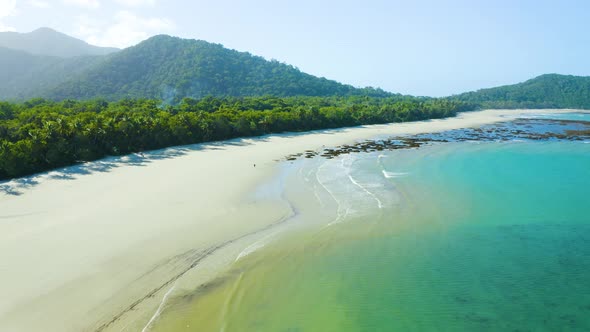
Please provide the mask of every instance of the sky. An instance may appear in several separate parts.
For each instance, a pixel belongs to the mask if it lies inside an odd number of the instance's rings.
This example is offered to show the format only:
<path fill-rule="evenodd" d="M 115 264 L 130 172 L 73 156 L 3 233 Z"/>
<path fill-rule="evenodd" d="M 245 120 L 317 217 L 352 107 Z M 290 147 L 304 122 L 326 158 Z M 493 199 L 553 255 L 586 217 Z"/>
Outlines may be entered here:
<path fill-rule="evenodd" d="M 28 32 L 40 27 L 49 27 L 100 46 L 129 47 L 155 34 L 166 34 L 222 44 L 227 47 L 291 64 L 305 72 L 360 87 L 371 86 L 393 92 L 416 95 L 443 96 L 489 87 L 520 82 L 545 73 L 590 75 L 590 0 L 493 0 L 381 0 L 350 1 L 346 0 L 242 0 L 0 0 L 0 31 Z"/>

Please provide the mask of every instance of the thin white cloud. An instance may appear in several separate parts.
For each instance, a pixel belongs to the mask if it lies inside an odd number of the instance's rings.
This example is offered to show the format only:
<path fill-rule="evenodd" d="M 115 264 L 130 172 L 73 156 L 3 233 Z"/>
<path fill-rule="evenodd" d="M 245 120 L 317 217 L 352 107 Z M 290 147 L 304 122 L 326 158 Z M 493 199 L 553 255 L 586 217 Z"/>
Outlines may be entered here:
<path fill-rule="evenodd" d="M 28 3 L 31 6 L 36 8 L 45 9 L 51 7 L 49 3 L 45 1 L 41 0 L 29 0 Z"/>
<path fill-rule="evenodd" d="M 16 0 L 3 0 L 1 1 L 0 2 L 0 18 L 3 18 L 12 15 L 16 10 Z"/>
<path fill-rule="evenodd" d="M 7 26 L 0 22 L 0 32 L 5 32 L 9 31 L 12 32 L 16 32 L 16 28 L 9 26 Z"/>
<path fill-rule="evenodd" d="M 134 7 L 149 6 L 153 6 L 156 4 L 156 0 L 113 0 L 117 3 L 124 6 L 129 7 Z"/>
<path fill-rule="evenodd" d="M 100 1 L 98 0 L 62 0 L 63 3 L 67 5 L 71 5 L 85 8 L 90 9 L 96 9 L 100 7 Z"/>
<path fill-rule="evenodd" d="M 16 12 L 16 0 L 0 0 L 0 31 L 15 31 L 17 30 L 13 27 L 4 25 L 4 23 L 2 22 L 4 18 L 14 15 Z"/>
<path fill-rule="evenodd" d="M 86 16 L 78 16 L 78 35 L 87 41 L 88 43 L 100 46 L 107 46 L 123 48 L 136 44 L 154 35 L 168 32 L 174 29 L 175 26 L 173 22 L 164 18 L 149 18 L 141 17 L 129 11 L 120 11 L 116 13 L 111 21 L 99 21 Z"/>

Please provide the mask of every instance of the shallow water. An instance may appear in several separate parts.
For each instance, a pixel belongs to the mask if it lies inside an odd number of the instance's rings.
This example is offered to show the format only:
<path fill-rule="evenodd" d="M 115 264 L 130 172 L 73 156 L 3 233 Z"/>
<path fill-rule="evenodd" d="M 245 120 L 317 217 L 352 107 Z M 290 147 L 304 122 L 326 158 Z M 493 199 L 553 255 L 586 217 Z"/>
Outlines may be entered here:
<path fill-rule="evenodd" d="M 238 261 L 217 279 L 188 294 L 178 294 L 170 298 L 160 316 L 149 329 L 153 331 L 371 331 L 446 330 L 466 331 L 590 330 L 590 207 L 587 203 L 590 192 L 590 145 L 583 142 L 536 142 L 470 142 L 439 144 L 414 149 L 375 153 L 343 155 L 331 160 L 317 158 L 295 162 L 291 176 L 312 190 L 318 205 L 332 214 L 328 221 L 283 236 Z"/>
<path fill-rule="evenodd" d="M 561 114 L 540 114 L 532 116 L 527 116 L 531 118 L 546 119 L 566 120 L 575 121 L 590 121 L 590 113 L 563 113 Z"/>

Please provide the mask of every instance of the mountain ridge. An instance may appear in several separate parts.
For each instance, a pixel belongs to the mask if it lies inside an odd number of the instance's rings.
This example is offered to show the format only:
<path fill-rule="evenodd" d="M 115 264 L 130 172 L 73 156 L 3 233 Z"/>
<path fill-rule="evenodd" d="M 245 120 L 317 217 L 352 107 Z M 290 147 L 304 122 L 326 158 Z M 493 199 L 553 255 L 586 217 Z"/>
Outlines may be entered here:
<path fill-rule="evenodd" d="M 486 108 L 571 108 L 590 109 L 590 77 L 586 76 L 567 75 L 553 73 L 549 74 L 543 74 L 519 83 L 484 89 L 468 92 L 450 97 L 465 102 L 477 103 Z"/>
<path fill-rule="evenodd" d="M 210 95 L 221 96 L 248 96 L 261 95 L 290 96 L 300 95 L 315 96 L 342 95 L 366 93 L 373 95 L 391 95 L 385 91 L 376 89 L 364 90 L 324 78 L 314 76 L 300 71 L 295 67 L 248 53 L 225 48 L 221 45 L 201 40 L 187 39 L 165 35 L 156 35 L 138 44 L 111 55 L 100 65 L 50 91 L 48 95 L 58 99 L 69 97 L 86 99 L 100 96 L 113 100 L 124 98 L 151 98 L 176 101 L 185 97 L 199 98 Z"/>
<path fill-rule="evenodd" d="M 47 27 L 43 27 L 27 33 L 11 32 L 0 32 L 0 46 L 7 48 L 24 51 L 34 55 L 47 56 L 54 56 L 66 58 L 89 55 L 104 55 L 119 51 L 119 49 L 110 47 L 101 47 L 92 45 L 84 41 Z"/>
<path fill-rule="evenodd" d="M 126 49 L 102 55 L 62 57 L 30 54 L 25 51 L 3 48 L 0 42 L 0 71 L 5 77 L 0 82 L 0 99 L 17 101 L 39 97 L 52 100 L 101 98 L 112 101 L 123 99 L 157 99 L 169 104 L 179 103 L 183 98 L 199 99 L 207 96 L 226 97 L 240 97 L 270 95 L 278 97 L 303 96 L 315 96 L 319 97 L 360 95 L 374 97 L 402 96 L 376 88 L 360 88 L 303 72 L 294 66 L 247 53 L 226 48 L 222 45 L 201 40 L 187 39 L 166 35 L 156 35 Z M 451 99 L 477 104 L 485 108 L 538 108 L 561 107 L 590 109 L 590 77 L 554 74 L 545 74 L 520 83 L 473 91 L 447 97 Z M 58 35 L 88 45 L 84 42 L 49 28 L 40 28 L 27 35 Z"/>
<path fill-rule="evenodd" d="M 0 99 L 9 100 L 23 100 L 42 96 L 41 91 L 45 91 L 65 81 L 72 75 L 82 72 L 94 64 L 101 60 L 101 56 L 81 56 L 70 58 L 64 58 L 53 56 L 47 56 L 33 55 L 27 52 L 3 47 L 0 47 L 0 73 L 2 73 L 2 80 L 0 80 Z"/>

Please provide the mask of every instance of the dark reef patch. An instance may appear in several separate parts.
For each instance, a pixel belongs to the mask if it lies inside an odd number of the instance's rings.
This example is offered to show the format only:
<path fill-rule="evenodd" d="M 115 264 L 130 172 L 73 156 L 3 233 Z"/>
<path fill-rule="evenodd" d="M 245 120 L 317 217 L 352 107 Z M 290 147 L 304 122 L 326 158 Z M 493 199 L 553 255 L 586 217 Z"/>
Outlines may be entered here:
<path fill-rule="evenodd" d="M 506 122 L 487 125 L 477 128 L 465 128 L 436 133 L 400 136 L 391 137 L 387 139 L 371 140 L 364 141 L 349 145 L 343 145 L 315 151 L 310 150 L 286 156 L 284 160 L 292 161 L 302 158 L 313 158 L 318 156 L 331 159 L 343 154 L 358 153 L 365 153 L 381 151 L 390 151 L 400 149 L 406 149 L 417 148 L 426 144 L 471 141 L 512 141 L 517 140 L 540 141 L 579 141 L 590 140 L 590 122 L 586 121 L 561 120 L 529 118 L 524 118 Z"/>

